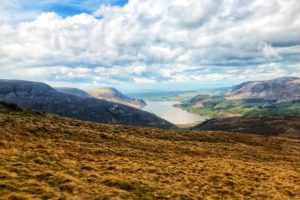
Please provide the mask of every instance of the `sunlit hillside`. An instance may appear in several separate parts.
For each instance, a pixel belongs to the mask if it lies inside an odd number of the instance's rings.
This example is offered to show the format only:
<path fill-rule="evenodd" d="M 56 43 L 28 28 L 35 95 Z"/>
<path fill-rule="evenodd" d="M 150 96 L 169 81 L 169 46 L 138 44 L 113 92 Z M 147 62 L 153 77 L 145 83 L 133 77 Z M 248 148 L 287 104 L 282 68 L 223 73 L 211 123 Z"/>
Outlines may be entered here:
<path fill-rule="evenodd" d="M 186 131 L 166 130 L 125 126 L 107 125 L 85 122 L 43 113 L 2 107 L 0 113 L 0 199 L 22 200 L 33 199 L 252 199 L 300 199 L 300 139 L 296 137 L 269 137 L 239 133 L 204 131 Z"/>

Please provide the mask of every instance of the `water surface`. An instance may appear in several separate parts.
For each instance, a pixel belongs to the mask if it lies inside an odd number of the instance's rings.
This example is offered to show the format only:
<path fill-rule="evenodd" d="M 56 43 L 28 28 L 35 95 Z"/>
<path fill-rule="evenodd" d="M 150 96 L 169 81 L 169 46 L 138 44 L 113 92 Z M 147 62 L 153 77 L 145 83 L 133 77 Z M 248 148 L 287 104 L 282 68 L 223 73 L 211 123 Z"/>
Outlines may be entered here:
<path fill-rule="evenodd" d="M 146 101 L 147 104 L 148 105 L 141 109 L 153 113 L 158 116 L 174 124 L 180 125 L 200 123 L 208 119 L 208 117 L 202 116 L 192 113 L 186 111 L 175 107 L 172 105 L 180 103 L 179 101 Z"/>

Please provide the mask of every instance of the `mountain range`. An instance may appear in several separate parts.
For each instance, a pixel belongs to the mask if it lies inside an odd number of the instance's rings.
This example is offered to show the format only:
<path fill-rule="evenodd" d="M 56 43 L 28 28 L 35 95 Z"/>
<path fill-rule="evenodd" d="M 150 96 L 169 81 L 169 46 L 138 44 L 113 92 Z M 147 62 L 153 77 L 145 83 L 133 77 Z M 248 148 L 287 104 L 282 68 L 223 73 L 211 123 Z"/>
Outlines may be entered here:
<path fill-rule="evenodd" d="M 74 95 L 63 93 L 43 83 L 26 81 L 12 80 L 0 80 L 0 101 L 15 104 L 19 107 L 57 114 L 58 115 L 83 120 L 97 122 L 101 123 L 133 125 L 142 126 L 166 128 L 173 128 L 174 125 L 150 113 L 124 105 L 104 100 L 101 100 L 93 98 L 82 98 Z M 72 89 L 71 93 L 75 91 L 78 95 L 78 91 Z"/>
<path fill-rule="evenodd" d="M 165 128 L 174 128 L 175 126 L 167 121 L 158 117 L 153 114 L 137 109 L 145 105 L 143 100 L 128 97 L 117 90 L 113 88 L 101 88 L 92 90 L 87 92 L 76 88 L 53 88 L 43 83 L 15 80 L 0 80 L 0 101 L 8 103 L 12 103 L 22 108 L 30 109 L 57 114 L 63 116 L 83 120 L 103 123 L 132 125 Z M 300 84 L 300 79 L 296 77 L 283 77 L 267 81 L 256 81 L 246 82 L 231 88 L 231 90 L 222 96 L 214 96 L 202 94 L 194 97 L 187 101 L 183 104 L 177 105 L 184 109 L 203 115 L 215 117 L 244 116 L 275 116 L 279 117 L 284 116 L 300 116 L 300 96 L 299 92 Z M 210 121 L 206 127 L 214 128 L 220 126 L 217 124 L 228 124 L 221 127 L 227 126 L 234 130 L 246 123 L 242 117 L 241 119 L 232 121 L 236 124 L 233 127 L 231 122 Z M 260 124 L 254 120 L 250 120 L 249 124 Z M 260 119 L 267 123 L 269 119 L 265 118 Z M 295 130 L 300 130 L 297 124 Z M 251 126 L 244 129 L 251 129 Z"/>

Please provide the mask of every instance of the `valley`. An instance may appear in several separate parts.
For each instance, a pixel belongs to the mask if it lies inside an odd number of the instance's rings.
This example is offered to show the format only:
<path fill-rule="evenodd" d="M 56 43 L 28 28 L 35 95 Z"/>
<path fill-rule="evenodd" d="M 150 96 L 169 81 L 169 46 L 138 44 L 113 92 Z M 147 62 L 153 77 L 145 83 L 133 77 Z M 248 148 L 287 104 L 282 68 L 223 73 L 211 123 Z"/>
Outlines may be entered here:
<path fill-rule="evenodd" d="M 232 99 L 218 93 L 198 94 L 190 98 L 191 93 L 181 93 L 182 100 L 172 101 L 168 98 L 158 101 L 144 101 L 137 97 L 128 97 L 113 89 L 101 90 L 102 97 L 97 98 L 82 90 L 74 88 L 53 88 L 46 84 L 28 81 L 0 80 L 0 199 L 7 200 L 50 199 L 208 199 L 299 199 L 300 167 L 300 124 L 298 100 L 284 102 L 273 99 L 248 98 L 242 99 Z M 142 101 L 146 105 L 139 109 L 124 104 Z M 118 104 L 115 99 L 123 100 Z"/>
<path fill-rule="evenodd" d="M 176 106 L 190 112 L 198 114 L 202 116 L 217 117 L 251 116 L 300 116 L 300 101 L 299 103 L 300 95 L 300 79 L 296 77 L 283 77 L 264 81 L 255 81 L 245 82 L 230 88 L 216 89 L 208 91 L 188 92 L 178 94 L 164 98 L 169 99 L 176 99 L 181 101 Z M 193 98 L 190 94 L 194 94 Z M 160 100 L 162 97 L 158 97 Z"/>
<path fill-rule="evenodd" d="M 101 0 L 0 0 L 0 200 L 300 200 L 300 0 L 273 0 L 269 1 L 253 0 Z"/>

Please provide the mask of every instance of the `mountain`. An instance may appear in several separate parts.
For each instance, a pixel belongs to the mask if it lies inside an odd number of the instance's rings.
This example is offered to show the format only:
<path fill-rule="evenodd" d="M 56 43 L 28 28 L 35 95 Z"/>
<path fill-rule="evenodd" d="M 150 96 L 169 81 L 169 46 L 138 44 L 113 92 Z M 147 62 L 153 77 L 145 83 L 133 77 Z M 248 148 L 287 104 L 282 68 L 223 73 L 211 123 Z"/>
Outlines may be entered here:
<path fill-rule="evenodd" d="M 141 99 L 137 99 L 131 98 L 123 94 L 114 88 L 106 87 L 105 88 L 101 88 L 95 89 L 89 91 L 89 94 L 95 98 L 109 101 L 125 105 L 137 108 L 139 108 L 143 107 L 147 104 Z"/>
<path fill-rule="evenodd" d="M 282 77 L 276 79 L 264 81 L 252 81 L 243 83 L 232 88 L 232 89 L 226 96 L 226 98 L 231 100 L 244 99 L 259 99 L 274 100 L 278 103 L 291 101 L 300 99 L 300 78 L 296 77 Z"/>
<path fill-rule="evenodd" d="M 59 92 L 50 86 L 43 83 L 14 80 L 0 80 L 0 101 L 17 104 L 19 107 L 52 113 L 63 116 L 89 121 L 113 124 L 121 124 L 143 126 L 166 128 L 173 128 L 174 125 L 150 113 L 133 108 L 123 105 L 93 98 L 82 98 L 72 95 Z"/>
<path fill-rule="evenodd" d="M 243 116 L 241 117 L 219 118 L 212 119 L 204 122 L 200 124 L 192 129 L 199 130 L 216 130 L 223 131 L 242 132 L 255 134 L 270 135 L 289 135 L 300 136 L 300 117 L 286 116 L 261 116 L 247 117 Z"/>
<path fill-rule="evenodd" d="M 206 199 L 272 199 L 295 200 L 300 198 L 299 188 L 300 162 L 300 138 L 294 137 L 268 137 L 257 135 L 216 131 L 198 131 L 172 130 L 103 124 L 87 122 L 34 111 L 18 110 L 12 105 L 10 110 L 0 106 L 0 199 L 7 200 L 53 199 L 82 199 L 86 200 L 107 199 L 126 199 L 130 200 L 145 199 L 183 199 L 187 200 Z"/>
<path fill-rule="evenodd" d="M 93 96 L 92 96 L 86 92 L 82 90 L 75 88 L 68 88 L 64 87 L 60 87 L 58 88 L 54 88 L 58 91 L 66 94 L 70 94 L 81 98 L 93 98 Z"/>

